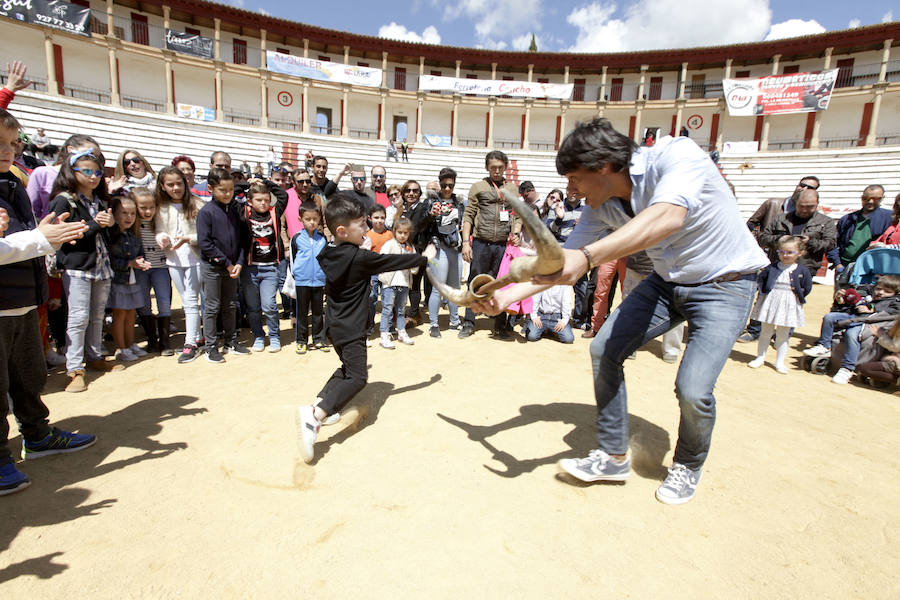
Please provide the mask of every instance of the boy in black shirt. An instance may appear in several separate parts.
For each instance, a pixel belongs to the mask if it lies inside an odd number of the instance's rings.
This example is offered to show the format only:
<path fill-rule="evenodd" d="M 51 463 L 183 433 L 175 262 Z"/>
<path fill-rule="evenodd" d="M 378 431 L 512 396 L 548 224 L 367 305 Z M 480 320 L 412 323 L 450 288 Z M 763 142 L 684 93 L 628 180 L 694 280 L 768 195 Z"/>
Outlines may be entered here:
<path fill-rule="evenodd" d="M 298 441 L 301 456 L 306 464 L 313 461 L 316 437 L 322 421 L 328 416 L 340 411 L 367 383 L 367 351 L 365 343 L 368 312 L 368 296 L 371 276 L 378 273 L 424 266 L 428 258 L 418 254 L 383 255 L 359 248 L 365 239 L 368 228 L 366 223 L 367 215 L 365 206 L 350 194 L 339 192 L 325 206 L 326 225 L 335 237 L 335 241 L 324 248 L 317 258 L 326 278 L 326 330 L 342 363 L 330 378 L 318 395 L 316 405 L 299 406 L 297 420 L 300 435 Z"/>

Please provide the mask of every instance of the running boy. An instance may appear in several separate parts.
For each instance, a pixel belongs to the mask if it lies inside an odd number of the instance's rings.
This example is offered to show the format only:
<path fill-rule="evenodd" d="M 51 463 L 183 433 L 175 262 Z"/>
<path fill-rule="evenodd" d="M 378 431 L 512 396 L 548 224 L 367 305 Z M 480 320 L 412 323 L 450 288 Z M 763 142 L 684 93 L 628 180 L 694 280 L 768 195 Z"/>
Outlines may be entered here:
<path fill-rule="evenodd" d="M 314 457 L 314 444 L 322 421 L 330 415 L 340 411 L 367 383 L 365 331 L 368 311 L 367 299 L 371 275 L 382 272 L 425 266 L 427 258 L 418 254 L 382 255 L 360 248 L 368 230 L 366 209 L 363 204 L 348 194 L 339 191 L 325 206 L 325 222 L 335 239 L 317 257 L 326 277 L 326 328 L 342 364 L 332 375 L 318 395 L 315 404 L 298 407 L 299 450 L 304 462 L 311 463 Z"/>

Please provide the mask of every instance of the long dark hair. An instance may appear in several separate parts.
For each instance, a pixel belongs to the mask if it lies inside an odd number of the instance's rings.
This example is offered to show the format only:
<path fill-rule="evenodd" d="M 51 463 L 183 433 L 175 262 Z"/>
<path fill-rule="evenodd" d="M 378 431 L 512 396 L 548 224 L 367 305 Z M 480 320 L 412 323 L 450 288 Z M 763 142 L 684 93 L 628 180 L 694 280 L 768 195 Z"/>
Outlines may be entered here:
<path fill-rule="evenodd" d="M 100 146 L 91 136 L 83 134 L 73 134 L 63 142 L 55 164 L 61 165 L 67 162 L 70 154 L 68 147 L 79 148 L 84 147 L 88 145 L 92 145 L 100 151 Z M 105 160 L 102 153 L 98 156 L 101 160 L 101 169 L 104 166 Z"/>
<path fill-rule="evenodd" d="M 184 192 L 181 201 L 183 214 L 185 219 L 190 221 L 195 219 L 198 209 L 193 195 L 189 187 L 184 173 L 177 166 L 166 166 L 161 169 L 157 178 L 154 195 L 158 211 L 163 206 L 173 202 L 173 200 L 163 186 L 165 178 L 169 175 L 177 175 L 181 180 L 184 187 Z"/>
<path fill-rule="evenodd" d="M 79 187 L 73 166 L 67 158 L 61 165 L 59 174 L 55 181 L 50 197 L 54 198 L 58 195 L 65 192 L 70 194 L 75 198 L 79 193 Z M 105 178 L 101 176 L 98 185 L 94 188 L 93 193 L 94 197 L 98 198 L 108 206 L 110 201 L 110 197 Z M 82 157 L 77 160 L 76 164 L 82 161 L 90 160 L 96 163 L 101 170 L 103 169 L 103 159 L 91 154 Z"/>

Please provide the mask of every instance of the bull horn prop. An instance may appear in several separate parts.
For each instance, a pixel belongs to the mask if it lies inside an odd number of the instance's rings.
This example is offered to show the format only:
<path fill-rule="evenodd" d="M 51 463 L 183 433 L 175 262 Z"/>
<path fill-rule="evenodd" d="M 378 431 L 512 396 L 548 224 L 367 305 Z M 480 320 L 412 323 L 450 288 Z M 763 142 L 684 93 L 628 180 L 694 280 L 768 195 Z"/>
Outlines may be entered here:
<path fill-rule="evenodd" d="M 481 274 L 474 277 L 466 290 L 452 288 L 442 281 L 438 281 L 430 267 L 426 268 L 426 273 L 434 288 L 449 301 L 459 306 L 467 307 L 477 301 L 490 299 L 496 291 L 512 283 L 526 282 L 536 275 L 548 275 L 558 272 L 563 268 L 565 260 L 563 249 L 546 226 L 542 223 L 537 215 L 522 201 L 503 188 L 500 192 L 522 221 L 525 228 L 531 235 L 536 249 L 536 256 L 520 256 L 511 261 L 508 273 L 498 279 L 486 274 Z"/>

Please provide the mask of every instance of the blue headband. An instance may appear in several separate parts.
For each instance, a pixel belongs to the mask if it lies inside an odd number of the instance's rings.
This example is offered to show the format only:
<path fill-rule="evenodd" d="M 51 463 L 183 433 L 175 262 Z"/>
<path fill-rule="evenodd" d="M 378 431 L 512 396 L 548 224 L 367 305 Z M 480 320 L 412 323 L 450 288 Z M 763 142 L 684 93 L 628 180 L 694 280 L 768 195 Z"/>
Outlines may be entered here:
<path fill-rule="evenodd" d="M 93 153 L 93 149 L 87 149 L 89 150 L 84 150 L 74 153 L 69 156 L 69 165 L 72 166 L 81 158 L 88 157 L 94 160 L 102 166 L 102 161 L 97 157 Z"/>

